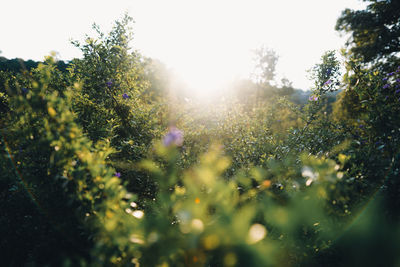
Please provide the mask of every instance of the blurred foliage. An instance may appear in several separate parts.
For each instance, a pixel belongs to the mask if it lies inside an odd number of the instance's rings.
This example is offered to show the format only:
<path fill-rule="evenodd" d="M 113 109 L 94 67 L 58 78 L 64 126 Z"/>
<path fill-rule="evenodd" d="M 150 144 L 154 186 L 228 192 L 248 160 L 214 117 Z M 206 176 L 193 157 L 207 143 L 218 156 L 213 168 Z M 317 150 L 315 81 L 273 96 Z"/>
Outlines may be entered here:
<path fill-rule="evenodd" d="M 274 73 L 277 55 L 266 48 L 257 51 L 260 79 L 239 81 L 231 86 L 231 92 L 205 104 L 172 91 L 169 71 L 162 63 L 144 57 L 129 48 L 131 18 L 127 15 L 117 22 L 109 34 L 103 34 L 96 24 L 97 38 L 87 37 L 84 43 L 72 42 L 83 51 L 83 58 L 72 60 L 66 72 L 59 68 L 54 57 L 49 57 L 35 68 L 21 73 L 0 71 L 0 106 L 0 181 L 1 235 L 0 248 L 5 266 L 356 266 L 399 266 L 399 210 L 400 67 L 388 71 L 372 66 L 361 65 L 352 57 L 347 58 L 345 76 L 340 74 L 340 63 L 333 51 L 326 52 L 310 72 L 314 85 L 310 94 L 301 94 L 286 80 L 274 82 Z"/>

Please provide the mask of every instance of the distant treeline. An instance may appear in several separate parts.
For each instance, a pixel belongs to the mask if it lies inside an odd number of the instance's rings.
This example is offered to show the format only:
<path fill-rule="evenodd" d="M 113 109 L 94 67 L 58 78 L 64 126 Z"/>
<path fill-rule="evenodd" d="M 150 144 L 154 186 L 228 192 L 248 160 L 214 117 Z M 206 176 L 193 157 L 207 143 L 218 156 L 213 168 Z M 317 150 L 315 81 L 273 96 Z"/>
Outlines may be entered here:
<path fill-rule="evenodd" d="M 26 61 L 20 58 L 8 59 L 4 57 L 0 57 L 0 71 L 8 71 L 16 73 L 20 73 L 24 71 L 25 70 L 29 71 L 32 69 L 37 67 L 40 62 L 38 61 L 28 60 Z M 60 71 L 65 72 L 69 64 L 61 60 L 57 62 L 57 66 Z"/>

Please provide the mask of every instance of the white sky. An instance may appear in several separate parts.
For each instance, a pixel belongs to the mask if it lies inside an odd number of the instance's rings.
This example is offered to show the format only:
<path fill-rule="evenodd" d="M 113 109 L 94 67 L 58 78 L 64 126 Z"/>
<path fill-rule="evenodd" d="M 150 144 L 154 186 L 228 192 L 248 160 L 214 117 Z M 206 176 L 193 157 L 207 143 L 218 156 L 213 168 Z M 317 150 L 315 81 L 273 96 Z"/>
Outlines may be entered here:
<path fill-rule="evenodd" d="M 60 58 L 66 60 L 80 56 L 80 51 L 69 43 L 70 38 L 83 40 L 85 34 L 92 35 L 91 25 L 95 21 L 105 32 L 110 29 L 113 21 L 122 17 L 125 10 L 135 19 L 134 30 L 135 36 L 132 46 L 146 56 L 159 59 L 172 69 L 190 85 L 198 89 L 206 87 L 213 88 L 234 78 L 247 77 L 253 69 L 252 54 L 251 50 L 259 47 L 263 44 L 275 50 L 280 56 L 278 67 L 279 77 L 286 76 L 296 88 L 309 89 L 311 83 L 307 78 L 306 70 L 312 67 L 326 50 L 340 49 L 344 42 L 334 30 L 336 19 L 344 8 L 362 8 L 364 4 L 357 0 L 208 0 L 96 0 L 72 0 L 68 1 L 50 0 L 1 0 L 0 25 L 0 55 L 9 58 L 19 57 L 25 59 L 41 60 L 52 51 L 58 52 Z"/>

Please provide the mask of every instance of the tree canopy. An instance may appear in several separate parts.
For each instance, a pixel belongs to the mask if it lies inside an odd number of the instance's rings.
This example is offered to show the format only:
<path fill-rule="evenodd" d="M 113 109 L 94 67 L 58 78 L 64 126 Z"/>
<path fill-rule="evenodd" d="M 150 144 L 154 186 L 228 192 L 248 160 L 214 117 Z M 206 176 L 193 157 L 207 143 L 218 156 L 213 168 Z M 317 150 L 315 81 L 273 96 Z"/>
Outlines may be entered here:
<path fill-rule="evenodd" d="M 364 63 L 379 63 L 392 66 L 399 63 L 400 41 L 400 1 L 392 0 L 363 0 L 368 3 L 365 10 L 357 10 L 345 9 L 337 21 L 336 30 L 349 35 L 346 45 L 350 57 Z"/>

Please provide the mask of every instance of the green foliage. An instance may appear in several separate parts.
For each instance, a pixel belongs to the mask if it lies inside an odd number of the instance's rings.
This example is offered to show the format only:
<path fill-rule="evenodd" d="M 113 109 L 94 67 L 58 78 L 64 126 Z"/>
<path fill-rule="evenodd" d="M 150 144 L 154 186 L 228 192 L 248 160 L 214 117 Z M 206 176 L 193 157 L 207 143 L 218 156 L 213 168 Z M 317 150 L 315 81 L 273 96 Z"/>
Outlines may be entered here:
<path fill-rule="evenodd" d="M 163 116 L 162 103 L 151 94 L 150 82 L 147 78 L 146 68 L 148 64 L 139 53 L 130 51 L 129 43 L 133 36 L 130 25 L 133 19 L 126 15 L 121 21 L 117 21 L 110 33 L 106 35 L 95 25 L 93 26 L 98 34 L 98 38 L 87 38 L 84 44 L 73 43 L 82 50 L 83 58 L 74 60 L 70 69 L 71 80 L 76 84 L 73 96 L 73 109 L 76 114 L 77 121 L 84 131 L 92 141 L 109 140 L 111 145 L 117 152 L 111 156 L 112 164 L 117 170 L 123 174 L 124 180 L 129 182 L 128 189 L 144 195 L 152 195 L 150 191 L 153 183 L 146 176 L 135 169 L 134 164 L 145 156 L 150 148 L 153 139 L 160 136 L 160 120 Z"/>
<path fill-rule="evenodd" d="M 270 51 L 259 51 L 262 80 L 256 83 L 247 79 L 237 86 L 235 95 L 207 105 L 184 101 L 178 96 L 168 105 L 166 99 L 169 92 L 167 71 L 163 65 L 130 51 L 129 44 L 132 36 L 129 26 L 132 19 L 125 15 L 106 36 L 95 26 L 99 38 L 87 38 L 84 44 L 74 43 L 83 51 L 83 59 L 74 59 L 67 72 L 61 71 L 51 56 L 28 73 L 0 72 L 0 122 L 1 140 L 0 165 L 1 251 L 9 255 L 5 265 L 133 266 L 335 266 L 358 262 L 356 258 L 344 258 L 340 255 L 360 247 L 370 252 L 371 248 L 385 251 L 387 258 L 381 259 L 382 265 L 393 266 L 399 261 L 394 240 L 398 240 L 399 175 L 400 73 L 398 68 L 387 73 L 375 67 L 357 66 L 357 60 L 349 60 L 347 74 L 341 84 L 340 66 L 334 52 L 326 52 L 310 74 L 316 84 L 308 101 L 300 104 L 293 100 L 295 92 L 288 81 L 283 81 L 282 87 L 272 85 L 276 55 Z M 392 236 L 390 248 L 355 244 L 361 235 L 366 240 L 381 242 L 379 235 Z M 341 87 L 346 87 L 333 107 L 331 94 Z M 365 205 L 375 194 L 377 199 L 359 216 Z M 377 213 L 382 220 L 370 220 Z"/>
<path fill-rule="evenodd" d="M 351 33 L 350 37 L 347 42 L 348 50 L 348 56 L 356 60 L 360 63 L 380 63 L 392 68 L 400 64 L 396 55 L 399 51 L 399 45 L 400 27 L 399 23 L 400 13 L 400 5 L 398 1 L 387 0 L 383 1 L 363 0 L 369 4 L 366 9 L 356 11 L 348 9 L 344 10 L 341 16 L 337 21 L 336 30 L 346 33 Z"/>
<path fill-rule="evenodd" d="M 105 138 L 111 138 L 117 149 L 122 149 L 122 141 L 133 139 L 137 146 L 141 144 L 148 144 L 154 136 L 148 127 L 150 118 L 155 115 L 154 106 L 144 105 L 147 100 L 142 97 L 143 92 L 148 86 L 148 82 L 143 79 L 143 63 L 139 54 L 134 52 L 130 53 L 128 44 L 132 37 L 129 26 L 132 19 L 126 15 L 122 20 L 118 21 L 108 36 L 104 35 L 95 24 L 93 27 L 99 35 L 98 39 L 87 38 L 85 44 L 73 43 L 83 51 L 83 59 L 74 60 L 70 70 L 72 78 L 83 85 L 76 90 L 76 104 L 75 109 L 78 114 L 80 122 L 92 140 L 96 141 Z M 98 128 L 98 123 L 103 126 Z"/>
<path fill-rule="evenodd" d="M 399 13 L 400 7 L 398 1 L 365 1 L 369 4 L 366 9 L 358 11 L 345 10 L 338 20 L 336 28 L 343 32 L 350 33 L 352 37 L 348 42 L 345 54 L 347 58 L 346 66 L 347 70 L 345 77 L 346 90 L 341 94 L 339 100 L 334 109 L 335 115 L 342 123 L 355 140 L 351 149 L 356 167 L 362 164 L 362 168 L 353 167 L 352 172 L 354 176 L 368 177 L 369 183 L 374 184 L 366 187 L 372 188 L 382 185 L 385 192 L 385 201 L 391 217 L 398 217 L 397 207 L 398 201 L 395 192 L 399 192 L 398 182 L 394 173 L 398 173 L 398 122 L 398 92 L 399 87 L 398 80 L 399 62 L 397 54 L 399 38 Z"/>
<path fill-rule="evenodd" d="M 58 238 L 62 238 L 61 246 L 55 248 L 45 247 L 47 253 L 56 253 L 58 249 L 65 257 L 51 258 L 54 264 L 60 264 L 67 258 L 74 261 L 81 260 L 88 257 L 90 248 L 93 241 L 89 229 L 97 231 L 103 224 L 93 225 L 88 216 L 96 217 L 99 222 L 104 213 L 108 211 L 108 207 L 124 194 L 124 190 L 118 186 L 119 180 L 113 176 L 113 171 L 106 166 L 106 159 L 113 150 L 106 144 L 98 144 L 94 148 L 74 121 L 74 114 L 70 111 L 71 88 L 65 88 L 63 98 L 56 89 L 50 86 L 51 76 L 54 69 L 53 65 L 39 65 L 37 72 L 40 78 L 36 80 L 31 80 L 32 86 L 27 94 L 22 94 L 17 91 L 11 98 L 11 104 L 13 108 L 12 123 L 2 130 L 2 145 L 6 146 L 6 154 L 2 153 L 3 161 L 2 178 L 16 181 L 8 184 L 12 188 L 2 188 L 9 191 L 13 188 L 18 191 L 28 195 L 39 213 L 33 222 L 36 228 L 40 222 L 45 221 L 45 228 L 50 228 L 50 242 L 54 244 Z M 40 247 L 35 246 L 31 249 L 40 258 L 46 256 L 41 254 Z M 14 240 L 15 236 L 9 236 L 9 240 Z M 14 171 L 5 171 L 9 169 Z"/>

